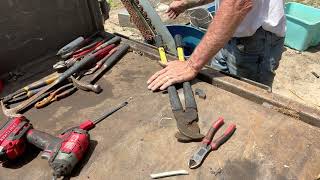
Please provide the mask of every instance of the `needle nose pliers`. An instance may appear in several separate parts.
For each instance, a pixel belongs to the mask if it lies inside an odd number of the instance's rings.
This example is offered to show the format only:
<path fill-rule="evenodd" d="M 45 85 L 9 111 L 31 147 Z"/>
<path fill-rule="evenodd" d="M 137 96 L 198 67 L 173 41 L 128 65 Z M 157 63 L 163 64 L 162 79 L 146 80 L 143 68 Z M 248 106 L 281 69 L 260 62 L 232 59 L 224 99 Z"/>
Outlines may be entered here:
<path fill-rule="evenodd" d="M 201 145 L 188 162 L 189 168 L 193 169 L 199 167 L 207 155 L 212 151 L 216 150 L 223 144 L 232 136 L 236 129 L 236 125 L 234 124 L 230 124 L 224 133 L 224 134 L 217 138 L 218 139 L 213 140 L 213 138 L 215 134 L 220 128 L 224 123 L 224 120 L 221 116 L 218 120 L 213 123 L 206 135 L 203 139 L 201 143 Z"/>

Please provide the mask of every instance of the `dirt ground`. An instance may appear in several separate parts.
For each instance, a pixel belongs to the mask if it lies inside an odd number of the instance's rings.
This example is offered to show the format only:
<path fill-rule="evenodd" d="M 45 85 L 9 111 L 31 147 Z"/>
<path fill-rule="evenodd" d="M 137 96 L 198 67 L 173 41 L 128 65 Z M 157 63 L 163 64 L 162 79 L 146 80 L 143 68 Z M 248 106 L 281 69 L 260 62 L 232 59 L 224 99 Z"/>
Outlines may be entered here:
<path fill-rule="evenodd" d="M 286 97 L 291 98 L 300 102 L 316 108 L 320 109 L 320 98 L 316 98 L 320 96 L 320 78 L 316 78 L 311 72 L 313 71 L 320 75 L 320 44 L 319 46 L 310 48 L 304 52 L 299 52 L 295 50 L 285 47 L 282 59 L 279 67 L 276 72 L 277 74 L 273 86 L 273 92 L 277 93 Z M 105 27 L 106 31 L 111 32 L 115 32 L 123 34 L 133 39 L 142 41 L 142 38 L 138 30 L 134 28 L 120 27 L 118 21 L 118 13 L 122 7 L 120 0 L 112 1 L 112 6 L 111 10 L 110 17 L 105 23 Z M 170 21 L 169 24 L 176 23 L 187 23 L 188 21 L 185 16 L 174 22 Z M 168 20 L 165 16 L 162 16 L 163 12 L 159 12 L 162 18 L 167 24 Z M 310 1 L 304 3 L 307 3 L 317 6 L 317 1 Z"/>

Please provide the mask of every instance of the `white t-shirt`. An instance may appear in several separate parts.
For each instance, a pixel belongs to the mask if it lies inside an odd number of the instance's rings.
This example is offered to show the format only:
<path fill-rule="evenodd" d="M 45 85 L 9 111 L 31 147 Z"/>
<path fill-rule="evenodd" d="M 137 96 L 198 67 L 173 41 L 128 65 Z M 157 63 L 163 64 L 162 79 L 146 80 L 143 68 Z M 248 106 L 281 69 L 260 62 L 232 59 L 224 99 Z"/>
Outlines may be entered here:
<path fill-rule="evenodd" d="M 246 37 L 251 36 L 255 33 L 257 29 L 261 27 L 265 30 L 274 33 L 280 37 L 284 37 L 286 30 L 286 19 L 284 9 L 284 0 L 253 0 L 253 7 L 247 15 L 243 21 L 237 29 L 233 37 Z M 222 0 L 215 0 L 216 6 L 218 8 Z"/>

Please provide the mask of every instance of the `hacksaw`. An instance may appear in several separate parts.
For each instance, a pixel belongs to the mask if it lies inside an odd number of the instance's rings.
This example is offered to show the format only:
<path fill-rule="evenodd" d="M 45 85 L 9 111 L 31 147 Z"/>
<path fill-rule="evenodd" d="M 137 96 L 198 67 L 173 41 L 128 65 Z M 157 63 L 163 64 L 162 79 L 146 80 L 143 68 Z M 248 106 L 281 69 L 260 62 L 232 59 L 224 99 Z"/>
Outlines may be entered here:
<path fill-rule="evenodd" d="M 173 37 L 172 36 L 165 25 L 163 23 L 160 17 L 155 10 L 149 1 L 150 0 L 121 0 L 121 1 L 127 10 L 129 12 L 131 21 L 133 22 L 141 33 L 145 40 L 149 42 L 154 42 L 154 38 L 158 35 L 160 35 L 162 39 L 164 46 L 166 50 L 172 53 L 177 54 Z"/>

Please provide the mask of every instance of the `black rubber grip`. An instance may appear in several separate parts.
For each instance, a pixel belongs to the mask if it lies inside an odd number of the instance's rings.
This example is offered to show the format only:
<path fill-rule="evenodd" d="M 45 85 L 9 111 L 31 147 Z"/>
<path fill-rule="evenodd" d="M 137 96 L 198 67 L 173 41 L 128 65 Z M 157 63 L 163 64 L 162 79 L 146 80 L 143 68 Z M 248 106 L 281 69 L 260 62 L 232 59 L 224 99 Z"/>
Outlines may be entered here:
<path fill-rule="evenodd" d="M 172 111 L 176 111 L 183 110 L 183 107 L 181 103 L 180 99 L 178 95 L 178 93 L 174 85 L 172 85 L 167 88 L 169 96 L 171 106 L 172 110 Z"/>
<path fill-rule="evenodd" d="M 96 53 L 98 50 L 103 49 L 103 48 L 108 46 L 109 45 L 114 44 L 118 44 L 121 40 L 122 39 L 118 36 L 116 36 L 114 37 L 101 45 L 95 50 L 91 53 Z"/>
<path fill-rule="evenodd" d="M 176 47 L 183 47 L 182 42 L 182 36 L 180 34 L 176 34 L 178 35 L 175 35 L 174 39 L 175 41 Z"/>
<path fill-rule="evenodd" d="M 84 67 L 89 63 L 93 62 L 93 61 L 95 58 L 96 57 L 95 54 L 91 54 L 91 53 L 87 55 L 82 59 L 82 60 L 76 63 L 71 67 L 68 69 L 63 73 L 62 73 L 55 83 L 56 84 L 57 84 L 65 80 L 76 72 L 83 68 Z"/>
<path fill-rule="evenodd" d="M 185 99 L 185 104 L 186 108 L 193 108 L 197 110 L 197 106 L 193 93 L 192 88 L 190 82 L 184 82 L 183 84 L 183 88 Z"/>
<path fill-rule="evenodd" d="M 31 130 L 29 130 L 27 134 L 27 141 L 32 144 L 41 149 L 44 150 L 54 151 L 55 147 L 61 142 L 61 139 L 44 132 L 33 129 Z"/>
<path fill-rule="evenodd" d="M 111 67 L 112 66 L 125 55 L 130 47 L 129 45 L 125 44 L 123 45 L 122 45 L 116 50 L 117 51 L 113 53 L 104 64 L 108 67 Z"/>
<path fill-rule="evenodd" d="M 121 45 L 106 61 L 102 67 L 99 72 L 98 72 L 91 78 L 90 82 L 95 82 L 103 73 L 109 69 L 125 55 L 130 47 L 129 45 L 125 44 L 123 45 Z"/>

